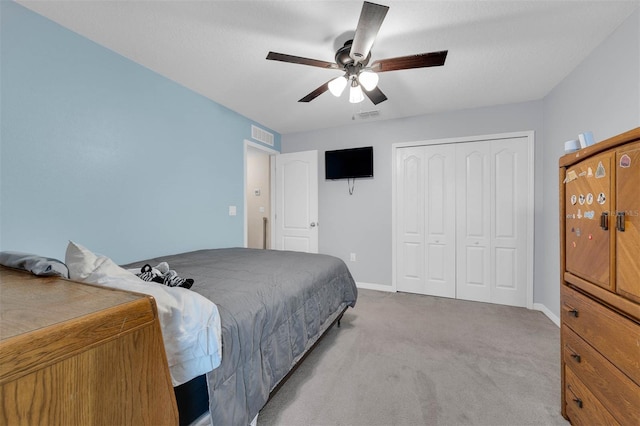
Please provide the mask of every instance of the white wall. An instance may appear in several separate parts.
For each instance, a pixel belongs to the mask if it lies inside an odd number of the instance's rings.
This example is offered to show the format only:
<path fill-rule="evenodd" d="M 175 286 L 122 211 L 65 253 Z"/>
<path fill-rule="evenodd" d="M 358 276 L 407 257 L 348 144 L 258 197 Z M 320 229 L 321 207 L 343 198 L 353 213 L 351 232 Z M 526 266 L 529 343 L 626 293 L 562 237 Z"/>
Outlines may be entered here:
<path fill-rule="evenodd" d="M 550 316 L 559 316 L 558 168 L 556 163 L 563 152 L 564 141 L 575 138 L 578 133 L 591 129 L 598 141 L 640 125 L 640 16 L 637 10 L 575 70 L 542 100 L 517 104 L 456 111 L 404 119 L 372 122 L 338 128 L 282 135 L 282 153 L 316 149 L 320 151 L 319 207 L 320 238 L 319 250 L 345 259 L 357 282 L 391 286 L 391 147 L 392 143 L 531 130 L 535 130 L 535 229 L 534 302 L 544 307 Z M 349 196 L 346 181 L 325 181 L 323 152 L 328 149 L 374 145 L 374 179 L 356 180 L 354 194 Z M 352 252 L 357 254 L 357 262 L 348 262 Z"/>

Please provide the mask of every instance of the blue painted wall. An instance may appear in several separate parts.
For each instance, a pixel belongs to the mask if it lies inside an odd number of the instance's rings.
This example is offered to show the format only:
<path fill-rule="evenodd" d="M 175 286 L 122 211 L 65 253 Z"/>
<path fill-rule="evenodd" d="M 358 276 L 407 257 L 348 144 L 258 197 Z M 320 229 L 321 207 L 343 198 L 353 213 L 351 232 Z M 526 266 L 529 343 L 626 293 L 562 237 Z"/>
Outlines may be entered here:
<path fill-rule="evenodd" d="M 0 220 L 0 250 L 16 250 L 63 258 L 67 240 L 74 240 L 121 263 L 188 250 L 243 245 L 243 141 L 250 138 L 251 120 L 191 91 L 12 2 L 1 1 Z M 238 207 L 238 216 L 227 215 L 230 204 Z M 280 150 L 280 135 L 276 134 L 275 149 Z"/>

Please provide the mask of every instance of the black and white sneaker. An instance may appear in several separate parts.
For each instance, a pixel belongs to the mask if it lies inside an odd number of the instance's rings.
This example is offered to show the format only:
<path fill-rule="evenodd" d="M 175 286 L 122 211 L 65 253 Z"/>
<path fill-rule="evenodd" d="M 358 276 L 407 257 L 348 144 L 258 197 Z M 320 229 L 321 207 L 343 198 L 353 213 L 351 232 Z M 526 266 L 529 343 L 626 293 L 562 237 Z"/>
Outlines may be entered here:
<path fill-rule="evenodd" d="M 136 274 L 141 280 L 148 282 L 152 282 L 163 283 L 163 278 L 157 274 L 149 264 L 145 264 L 141 269 L 140 273 Z"/>
<path fill-rule="evenodd" d="M 194 282 L 194 279 L 188 279 L 180 278 L 174 270 L 169 270 L 164 276 L 163 284 L 172 287 L 182 287 L 188 289 L 190 289 Z"/>

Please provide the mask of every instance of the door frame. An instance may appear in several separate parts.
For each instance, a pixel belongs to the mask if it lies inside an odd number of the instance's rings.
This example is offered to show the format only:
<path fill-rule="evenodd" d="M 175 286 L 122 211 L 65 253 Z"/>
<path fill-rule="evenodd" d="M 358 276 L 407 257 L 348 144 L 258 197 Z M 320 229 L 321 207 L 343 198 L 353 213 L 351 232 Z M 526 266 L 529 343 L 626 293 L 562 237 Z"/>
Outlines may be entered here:
<path fill-rule="evenodd" d="M 272 156 L 280 154 L 277 150 L 245 139 L 243 145 L 243 218 L 244 248 L 248 247 L 248 230 L 247 191 L 247 152 L 249 147 L 263 151 L 270 155 L 270 218 L 269 231 L 270 235 L 273 235 L 274 227 L 273 217 L 275 216 L 275 163 Z"/>
<path fill-rule="evenodd" d="M 460 137 L 455 138 L 433 139 L 408 142 L 401 142 L 392 144 L 392 153 L 391 157 L 392 165 L 392 274 L 392 291 L 397 292 L 396 276 L 397 272 L 396 255 L 397 235 L 396 231 L 398 219 L 396 215 L 397 205 L 397 195 L 396 190 L 397 180 L 396 176 L 397 172 L 396 162 L 397 150 L 401 148 L 417 146 L 472 142 L 479 142 L 500 139 L 526 138 L 528 150 L 528 171 L 527 175 L 529 184 L 527 190 L 527 260 L 526 305 L 527 309 L 533 309 L 534 251 L 534 224 L 535 202 L 534 182 L 535 156 L 534 146 L 535 138 L 535 131 L 527 131 Z"/>

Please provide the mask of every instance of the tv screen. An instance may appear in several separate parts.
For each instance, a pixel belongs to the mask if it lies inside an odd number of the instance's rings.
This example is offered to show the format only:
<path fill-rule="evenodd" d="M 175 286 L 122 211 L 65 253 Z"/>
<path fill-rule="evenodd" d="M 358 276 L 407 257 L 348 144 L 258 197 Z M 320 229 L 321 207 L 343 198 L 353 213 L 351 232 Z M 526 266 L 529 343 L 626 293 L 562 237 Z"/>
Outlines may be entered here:
<path fill-rule="evenodd" d="M 373 147 L 363 147 L 357 148 L 328 151 L 325 152 L 325 177 L 329 180 L 351 178 L 373 177 Z"/>

